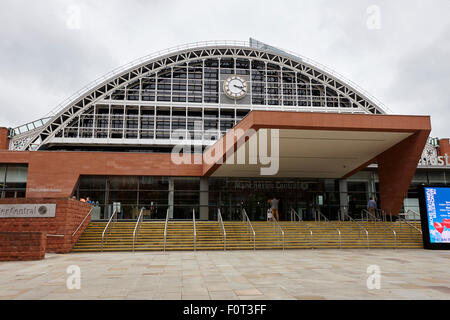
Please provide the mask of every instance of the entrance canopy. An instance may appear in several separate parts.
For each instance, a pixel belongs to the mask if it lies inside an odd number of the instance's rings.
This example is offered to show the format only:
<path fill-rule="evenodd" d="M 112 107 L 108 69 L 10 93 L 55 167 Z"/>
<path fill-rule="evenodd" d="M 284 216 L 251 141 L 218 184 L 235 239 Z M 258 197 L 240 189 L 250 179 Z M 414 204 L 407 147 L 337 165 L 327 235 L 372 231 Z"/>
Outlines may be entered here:
<path fill-rule="evenodd" d="M 430 118 L 425 116 L 370 115 L 356 114 L 308 113 L 291 112 L 253 111 L 203 155 L 209 158 L 214 158 L 214 161 L 205 161 L 203 165 L 203 175 L 219 177 L 258 177 L 263 175 L 261 168 L 274 166 L 267 161 L 261 161 L 260 152 L 261 144 L 266 145 L 268 158 L 272 157 L 272 161 L 278 160 L 278 167 L 272 177 L 321 178 L 346 178 L 373 163 L 378 162 L 382 205 L 385 210 L 398 213 L 411 181 L 431 129 Z M 238 156 L 245 148 L 245 161 L 238 161 Z M 239 130 L 244 133 L 241 137 L 235 132 Z M 278 147 L 273 148 L 273 143 L 278 143 Z M 230 159 L 234 159 L 234 163 L 230 164 Z"/>
<path fill-rule="evenodd" d="M 279 160 L 277 173 L 271 176 L 275 177 L 298 178 L 340 178 L 359 167 L 413 134 L 406 132 L 385 132 L 363 131 L 359 132 L 349 131 L 323 130 L 306 130 L 280 129 L 279 134 L 278 146 Z M 245 162 L 240 164 L 224 164 L 220 166 L 211 174 L 215 177 L 256 177 L 260 175 L 261 164 L 257 162 L 258 158 L 249 154 L 251 141 L 247 140 L 243 145 L 239 146 L 236 153 L 245 152 Z M 268 131 L 269 138 L 267 139 L 268 155 L 274 146 L 270 138 L 273 131 Z M 260 142 L 264 137 L 257 130 L 258 139 L 252 143 Z"/>

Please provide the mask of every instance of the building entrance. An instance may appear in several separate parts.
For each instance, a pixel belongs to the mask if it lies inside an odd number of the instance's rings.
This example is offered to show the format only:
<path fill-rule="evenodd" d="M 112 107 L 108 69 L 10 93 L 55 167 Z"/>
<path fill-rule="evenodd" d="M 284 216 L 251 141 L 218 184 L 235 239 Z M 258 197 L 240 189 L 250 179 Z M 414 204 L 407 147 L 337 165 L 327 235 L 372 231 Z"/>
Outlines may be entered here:
<path fill-rule="evenodd" d="M 229 220 L 237 220 L 241 218 L 240 208 L 245 208 L 250 220 L 259 221 L 267 220 L 267 212 L 270 206 L 269 201 L 275 197 L 279 200 L 279 218 L 283 221 L 287 221 L 291 219 L 291 208 L 298 212 L 303 220 L 314 220 L 314 211 L 319 210 L 330 219 L 334 219 L 337 215 L 339 207 L 339 188 L 337 180 L 313 179 L 306 180 L 296 179 L 267 179 L 233 178 L 210 178 L 210 186 L 209 201 L 216 207 L 220 208 L 224 219 Z"/>

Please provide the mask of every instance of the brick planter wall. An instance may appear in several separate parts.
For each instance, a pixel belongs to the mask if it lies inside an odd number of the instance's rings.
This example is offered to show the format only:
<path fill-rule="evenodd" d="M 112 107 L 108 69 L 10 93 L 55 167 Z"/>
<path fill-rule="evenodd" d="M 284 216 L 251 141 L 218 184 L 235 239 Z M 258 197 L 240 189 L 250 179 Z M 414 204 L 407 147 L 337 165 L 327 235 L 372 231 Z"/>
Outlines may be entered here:
<path fill-rule="evenodd" d="M 91 220 L 90 215 L 85 221 L 78 232 L 73 237 L 73 234 L 92 207 L 88 204 L 74 200 L 64 199 L 0 199 L 0 204 L 33 204 L 56 203 L 56 218 L 0 218 L 0 232 L 42 232 L 46 233 L 46 252 L 63 253 L 69 253 Z"/>
<path fill-rule="evenodd" d="M 40 260 L 45 258 L 47 237 L 45 232 L 0 232 L 0 261 L 17 261 Z"/>

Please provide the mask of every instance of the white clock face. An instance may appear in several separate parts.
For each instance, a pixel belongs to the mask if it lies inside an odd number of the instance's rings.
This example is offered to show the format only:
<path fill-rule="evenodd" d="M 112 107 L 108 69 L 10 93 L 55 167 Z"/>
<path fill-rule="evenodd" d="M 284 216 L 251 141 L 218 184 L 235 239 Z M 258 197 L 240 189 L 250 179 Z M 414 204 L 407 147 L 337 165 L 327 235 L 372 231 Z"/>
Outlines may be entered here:
<path fill-rule="evenodd" d="M 234 99 L 240 99 L 247 95 L 248 91 L 248 86 L 247 81 L 241 77 L 236 75 L 230 75 L 224 82 L 224 91 L 227 96 Z"/>

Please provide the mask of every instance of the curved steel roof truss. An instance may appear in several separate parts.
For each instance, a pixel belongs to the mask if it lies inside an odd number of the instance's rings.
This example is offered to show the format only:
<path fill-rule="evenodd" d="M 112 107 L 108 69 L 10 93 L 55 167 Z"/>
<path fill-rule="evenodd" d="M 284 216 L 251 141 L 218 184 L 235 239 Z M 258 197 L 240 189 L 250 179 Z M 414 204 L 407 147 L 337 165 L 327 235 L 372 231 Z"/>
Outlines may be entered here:
<path fill-rule="evenodd" d="M 150 60 L 120 74 L 112 77 L 72 102 L 61 111 L 50 121 L 31 137 L 29 135 L 25 142 L 18 147 L 22 150 L 36 150 L 47 143 L 75 117 L 79 115 L 92 106 L 95 102 L 103 99 L 115 91 L 143 77 L 156 73 L 165 68 L 192 61 L 209 58 L 241 58 L 254 59 L 276 64 L 283 68 L 288 68 L 301 73 L 309 77 L 344 96 L 357 105 L 364 113 L 381 114 L 385 114 L 384 110 L 377 106 L 368 99 L 351 87 L 326 72 L 320 70 L 316 67 L 312 66 L 298 58 L 298 60 L 268 51 L 249 47 L 206 47 L 202 48 L 189 49 Z"/>

